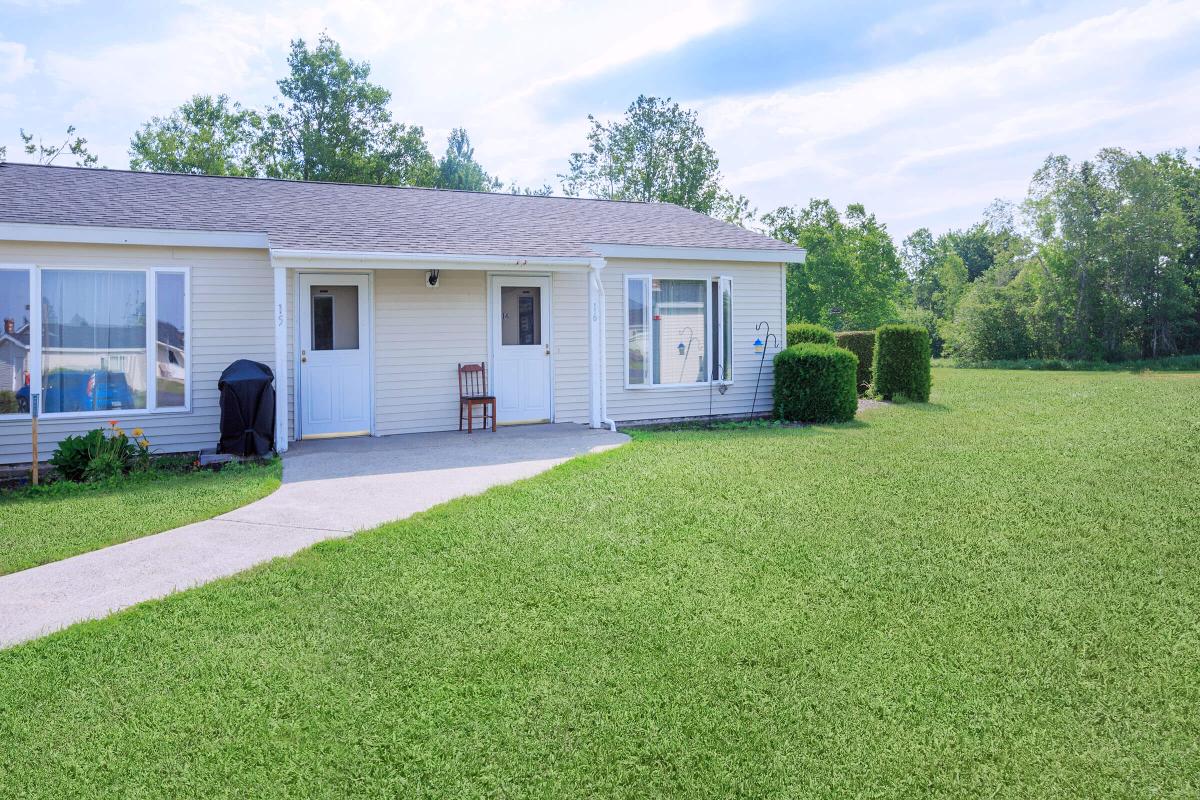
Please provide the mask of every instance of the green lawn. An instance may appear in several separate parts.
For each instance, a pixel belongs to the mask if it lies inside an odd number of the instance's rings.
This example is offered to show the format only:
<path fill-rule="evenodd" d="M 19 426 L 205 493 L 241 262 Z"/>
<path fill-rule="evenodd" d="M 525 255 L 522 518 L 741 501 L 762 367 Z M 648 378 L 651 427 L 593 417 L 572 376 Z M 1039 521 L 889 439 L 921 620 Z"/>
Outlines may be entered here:
<path fill-rule="evenodd" d="M 414 518 L 0 653 L 0 779 L 10 796 L 779 796 L 1197 796 L 1200 778 L 1200 374 L 1050 373 L 937 369 L 933 403 L 876 409 L 848 427 L 649 433 L 627 446 Z"/>
<path fill-rule="evenodd" d="M 0 495 L 0 575 L 6 574 L 212 517 L 267 495 L 279 486 L 280 470 L 278 462 L 265 465 L 241 465 L 216 473 L 209 471 L 171 475 L 136 475 L 101 485 L 63 485 Z"/>

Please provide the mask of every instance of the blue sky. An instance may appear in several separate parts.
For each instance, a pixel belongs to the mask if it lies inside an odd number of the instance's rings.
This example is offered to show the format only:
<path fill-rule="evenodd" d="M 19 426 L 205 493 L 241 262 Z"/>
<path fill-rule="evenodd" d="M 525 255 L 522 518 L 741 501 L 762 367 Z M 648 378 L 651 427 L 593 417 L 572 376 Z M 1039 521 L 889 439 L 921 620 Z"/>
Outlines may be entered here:
<path fill-rule="evenodd" d="M 500 177 L 529 185 L 554 184 L 570 152 L 583 146 L 588 114 L 615 118 L 638 93 L 669 95 L 699 112 L 729 185 L 763 211 L 827 196 L 840 206 L 861 201 L 900 238 L 923 224 L 939 230 L 971 224 L 993 198 L 1021 199 L 1033 171 L 1051 151 L 1082 159 L 1109 145 L 1151 151 L 1200 145 L 1200 0 L 1131 0 L 1127 2 L 898 2 L 819 3 L 614 0 L 598 3 L 509 0 L 497 3 L 270 0 L 261 2 L 91 3 L 66 0 L 0 0 L 0 143 L 19 161 L 18 127 L 50 137 L 74 123 L 110 167 L 125 167 L 129 137 L 140 123 L 177 105 L 195 92 L 226 93 L 248 105 L 264 105 L 274 96 L 290 39 L 328 31 L 354 57 L 372 62 L 374 79 L 392 90 L 396 118 L 424 126 L 435 154 L 452 126 L 467 126 L 482 164 Z"/>

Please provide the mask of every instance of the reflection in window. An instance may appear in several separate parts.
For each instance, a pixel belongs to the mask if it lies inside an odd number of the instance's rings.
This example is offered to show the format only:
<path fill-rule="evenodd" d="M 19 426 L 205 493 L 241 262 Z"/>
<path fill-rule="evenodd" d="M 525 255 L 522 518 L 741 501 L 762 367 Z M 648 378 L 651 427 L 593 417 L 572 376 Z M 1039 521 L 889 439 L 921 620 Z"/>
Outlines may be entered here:
<path fill-rule="evenodd" d="M 147 404 L 146 272 L 135 271 L 62 270 L 42 270 L 42 402 L 46 413 L 130 409 L 145 409 Z"/>
<path fill-rule="evenodd" d="M 653 384 L 678 384 L 706 382 L 705 337 L 706 327 L 706 281 L 660 279 L 653 281 L 652 312 L 654 344 L 653 349 Z"/>
<path fill-rule="evenodd" d="M 505 286 L 501 288 L 502 345 L 538 345 L 542 343 L 541 320 L 541 306 L 540 287 L 526 287 Z"/>
<path fill-rule="evenodd" d="M 628 382 L 632 385 L 642 385 L 648 383 L 647 356 L 647 279 L 630 277 L 627 282 L 627 305 L 628 309 L 627 330 L 627 340 Z"/>
<path fill-rule="evenodd" d="M 311 337 L 311 349 L 315 351 L 342 350 L 356 350 L 359 346 L 359 302 L 357 286 L 312 286 L 310 292 L 312 326 Z"/>
<path fill-rule="evenodd" d="M 28 269 L 0 269 L 0 317 L 3 321 L 3 327 L 0 333 L 0 414 L 29 413 L 30 354 L 31 339 L 30 320 L 30 273 Z"/>
<path fill-rule="evenodd" d="M 186 405 L 185 322 L 185 274 L 176 272 L 159 272 L 155 274 L 156 334 L 155 372 L 156 382 L 156 405 L 160 408 L 180 408 Z"/>

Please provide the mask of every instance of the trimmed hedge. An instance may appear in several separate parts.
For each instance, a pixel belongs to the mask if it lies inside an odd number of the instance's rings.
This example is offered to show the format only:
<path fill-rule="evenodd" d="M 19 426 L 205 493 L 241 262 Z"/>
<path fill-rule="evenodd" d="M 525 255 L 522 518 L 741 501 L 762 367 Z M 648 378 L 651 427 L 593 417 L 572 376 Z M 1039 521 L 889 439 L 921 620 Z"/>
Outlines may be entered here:
<path fill-rule="evenodd" d="M 929 399 L 931 383 L 931 347 L 929 333 L 922 327 L 911 325 L 883 325 L 876 331 L 873 368 L 874 392 L 887 401 L 900 395 L 912 401 L 925 402 Z"/>
<path fill-rule="evenodd" d="M 836 333 L 836 346 L 852 351 L 858 358 L 857 382 L 859 394 L 864 394 L 869 390 L 872 382 L 872 374 L 876 333 L 872 331 L 847 331 Z"/>
<path fill-rule="evenodd" d="M 832 331 L 822 326 L 809 323 L 789 323 L 786 329 L 787 346 L 791 346 L 803 343 L 814 343 L 835 346 L 836 342 Z"/>
<path fill-rule="evenodd" d="M 796 422 L 847 422 L 855 417 L 858 399 L 856 385 L 857 357 L 850 351 L 826 344 L 802 343 L 782 350 L 774 358 L 774 388 L 775 414 L 780 419 Z"/>

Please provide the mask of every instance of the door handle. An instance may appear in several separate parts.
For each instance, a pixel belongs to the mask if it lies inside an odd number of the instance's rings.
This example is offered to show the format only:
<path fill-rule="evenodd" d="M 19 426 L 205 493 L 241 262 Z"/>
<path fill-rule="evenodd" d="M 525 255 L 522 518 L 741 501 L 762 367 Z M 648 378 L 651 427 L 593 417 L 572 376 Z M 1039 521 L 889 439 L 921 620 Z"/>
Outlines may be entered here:
<path fill-rule="evenodd" d="M 547 356 L 551 356 L 551 349 L 549 344 L 547 343 L 545 346 L 544 354 Z"/>
<path fill-rule="evenodd" d="M 307 359 L 306 352 L 305 350 L 302 350 L 301 355 L 301 363 L 306 363 Z"/>

